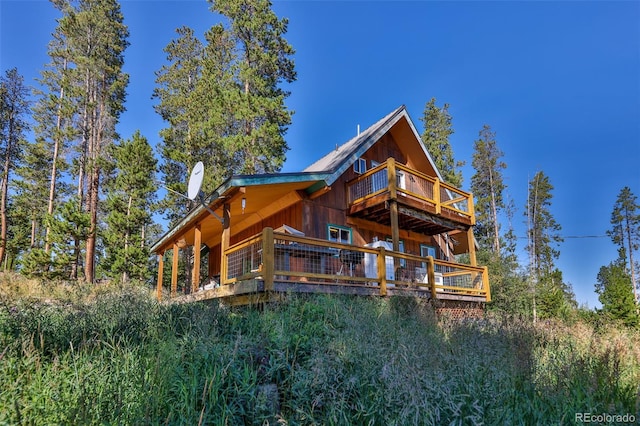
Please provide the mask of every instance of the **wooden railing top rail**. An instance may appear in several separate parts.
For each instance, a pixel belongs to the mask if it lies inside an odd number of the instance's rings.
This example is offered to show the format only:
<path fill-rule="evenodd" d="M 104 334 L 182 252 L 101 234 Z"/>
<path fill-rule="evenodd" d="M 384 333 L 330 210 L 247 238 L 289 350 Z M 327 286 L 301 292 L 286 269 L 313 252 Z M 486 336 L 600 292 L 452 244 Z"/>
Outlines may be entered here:
<path fill-rule="evenodd" d="M 368 170 L 364 173 L 361 174 L 355 178 L 347 182 L 347 186 L 349 186 L 361 181 L 382 170 L 387 168 L 388 164 L 388 162 L 384 162 Z"/>
<path fill-rule="evenodd" d="M 402 278 L 385 278 L 385 272 L 380 272 L 386 269 L 382 260 L 382 270 L 378 270 L 376 277 L 365 277 L 338 275 L 333 272 L 312 272 L 305 270 L 283 270 L 274 264 L 273 251 L 274 244 L 283 244 L 296 250 L 309 250 L 309 246 L 316 246 L 324 249 L 335 250 L 334 257 L 338 257 L 341 250 L 377 255 L 379 262 L 381 254 L 387 258 L 393 258 L 397 268 L 401 262 L 411 265 L 408 270 L 412 271 L 420 265 L 425 265 L 430 274 L 429 282 L 417 281 L 417 276 L 412 276 L 409 285 L 419 287 L 430 287 L 434 293 L 437 289 L 457 293 L 483 295 L 490 301 L 490 291 L 486 267 L 474 266 L 407 253 L 396 252 L 379 248 L 364 247 L 329 241 L 321 239 L 275 232 L 270 228 L 265 228 L 263 232 L 238 242 L 225 251 L 225 257 L 230 256 L 240 251 L 249 249 L 254 243 L 261 243 L 260 252 L 271 249 L 271 255 L 264 257 L 266 252 L 261 255 L 261 264 L 259 268 L 240 274 L 234 277 L 222 278 L 222 284 L 231 284 L 242 281 L 264 277 L 265 281 L 276 276 L 283 276 L 327 279 L 347 285 L 352 281 L 352 285 L 360 284 L 364 285 L 373 281 L 379 281 L 383 295 L 383 283 L 406 284 Z M 471 275 L 471 281 L 476 283 L 473 287 L 464 285 L 436 284 L 433 277 L 434 272 L 439 273 L 444 277 L 456 278 Z M 480 282 L 479 287 L 476 281 L 479 276 Z M 318 253 L 314 248 L 310 253 Z"/>
<path fill-rule="evenodd" d="M 369 179 L 375 174 L 381 171 L 392 167 L 405 173 L 433 184 L 434 189 L 432 197 L 429 197 L 424 194 L 419 194 L 401 187 L 395 182 L 385 182 L 384 187 L 378 188 L 376 190 L 372 187 L 370 192 L 352 197 L 349 191 L 349 204 L 356 204 L 381 193 L 387 192 L 392 193 L 404 193 L 435 204 L 439 212 L 441 207 L 467 217 L 473 221 L 473 202 L 471 193 L 456 187 L 437 178 L 395 162 L 391 157 L 385 162 L 380 164 L 368 170 L 364 173 L 346 183 L 348 189 L 353 187 L 364 180 Z M 461 209 L 455 205 L 461 202 L 466 202 L 465 208 Z M 443 199 L 442 191 L 447 195 L 448 199 Z"/>

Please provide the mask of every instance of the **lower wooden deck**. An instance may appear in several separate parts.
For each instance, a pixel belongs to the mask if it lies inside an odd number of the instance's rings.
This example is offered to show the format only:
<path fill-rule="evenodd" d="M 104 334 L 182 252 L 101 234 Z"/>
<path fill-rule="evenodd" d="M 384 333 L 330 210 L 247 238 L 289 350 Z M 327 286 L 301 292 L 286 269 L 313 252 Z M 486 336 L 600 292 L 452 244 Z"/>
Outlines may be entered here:
<path fill-rule="evenodd" d="M 225 304 L 234 306 L 261 303 L 280 300 L 283 295 L 296 294 L 337 294 L 375 297 L 381 294 L 379 286 L 368 285 L 337 283 L 329 284 L 325 282 L 293 281 L 274 281 L 272 290 L 265 290 L 265 281 L 260 279 L 253 279 L 247 281 L 239 282 L 222 287 L 216 287 L 209 289 L 204 289 L 190 294 L 178 296 L 172 300 L 180 303 L 213 300 L 218 300 Z M 433 299 L 430 289 L 423 287 L 416 287 L 408 283 L 404 285 L 389 285 L 386 290 L 386 297 L 404 296 Z M 463 302 L 486 303 L 488 298 L 481 296 L 473 296 L 451 292 L 436 292 L 436 301 L 458 301 Z"/>
<path fill-rule="evenodd" d="M 387 250 L 383 247 L 362 247 L 276 232 L 266 227 L 262 233 L 231 246 L 224 252 L 221 275 L 200 288 L 193 289 L 189 295 L 178 295 L 173 287 L 170 296 L 179 301 L 195 301 L 217 299 L 229 304 L 249 304 L 272 300 L 289 293 L 349 294 L 367 296 L 410 296 L 428 298 L 434 300 L 454 300 L 468 302 L 490 302 L 490 291 L 487 268 Z M 158 288 L 160 297 L 162 289 Z"/>

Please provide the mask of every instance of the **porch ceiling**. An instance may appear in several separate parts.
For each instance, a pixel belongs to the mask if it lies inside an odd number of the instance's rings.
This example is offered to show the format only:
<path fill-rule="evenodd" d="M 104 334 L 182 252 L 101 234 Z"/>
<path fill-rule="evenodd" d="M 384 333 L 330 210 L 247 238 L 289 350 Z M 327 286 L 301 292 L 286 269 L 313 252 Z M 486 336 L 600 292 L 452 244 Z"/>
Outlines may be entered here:
<path fill-rule="evenodd" d="M 315 180 L 306 181 L 277 183 L 228 188 L 224 193 L 209 203 L 209 207 L 219 216 L 223 217 L 223 205 L 228 202 L 230 206 L 230 222 L 231 236 L 243 230 L 282 209 L 294 204 L 302 199 L 300 192 L 314 184 Z M 202 211 L 195 215 L 187 222 L 177 226 L 166 234 L 162 240 L 153 247 L 154 252 L 160 253 L 172 248 L 174 241 L 181 247 L 193 245 L 195 238 L 195 227 L 200 224 L 202 243 L 210 247 L 219 244 L 222 231 L 222 224 L 219 219 L 200 207 Z M 246 201 L 244 211 L 242 204 L 243 197 Z"/>

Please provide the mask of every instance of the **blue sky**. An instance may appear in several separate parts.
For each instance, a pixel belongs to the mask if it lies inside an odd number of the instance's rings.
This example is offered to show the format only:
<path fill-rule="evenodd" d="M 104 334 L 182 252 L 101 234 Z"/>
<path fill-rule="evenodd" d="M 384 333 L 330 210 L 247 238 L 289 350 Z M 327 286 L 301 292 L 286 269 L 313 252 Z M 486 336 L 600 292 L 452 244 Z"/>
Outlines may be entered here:
<path fill-rule="evenodd" d="M 463 187 L 467 190 L 473 171 L 470 167 L 473 143 L 484 123 L 496 131 L 498 144 L 505 153 L 507 191 L 518 209 L 513 222 L 519 236 L 526 236 L 523 213 L 528 181 L 539 169 L 545 172 L 554 186 L 552 212 L 566 237 L 603 236 L 609 228 L 610 213 L 621 187 L 628 186 L 640 197 L 640 2 L 506 1 L 443 2 L 425 1 L 274 1 L 275 13 L 290 20 L 287 38 L 294 48 L 298 80 L 289 86 L 288 106 L 296 112 L 286 138 L 291 148 L 283 171 L 299 171 L 356 133 L 357 125 L 365 128 L 404 103 L 419 131 L 425 103 L 432 97 L 449 104 L 455 132 L 450 139 L 457 159 L 466 161 Z M 131 35 L 124 68 L 130 75 L 127 104 L 118 129 L 122 137 L 130 137 L 137 128 L 153 143 L 164 124 L 153 110 L 154 73 L 165 63 L 163 49 L 175 35 L 175 28 L 187 24 L 200 35 L 219 20 L 204 1 L 166 1 L 122 0 L 122 10 Z M 0 0 L 0 71 L 16 66 L 28 84 L 33 84 L 48 59 L 45 50 L 59 14 L 44 0 Z M 558 265 L 574 289 L 579 304 L 600 305 L 593 290 L 599 268 L 616 258 L 616 250 L 609 238 L 565 238 Z M 523 262 L 526 258 L 523 249 L 527 240 L 519 240 Z"/>

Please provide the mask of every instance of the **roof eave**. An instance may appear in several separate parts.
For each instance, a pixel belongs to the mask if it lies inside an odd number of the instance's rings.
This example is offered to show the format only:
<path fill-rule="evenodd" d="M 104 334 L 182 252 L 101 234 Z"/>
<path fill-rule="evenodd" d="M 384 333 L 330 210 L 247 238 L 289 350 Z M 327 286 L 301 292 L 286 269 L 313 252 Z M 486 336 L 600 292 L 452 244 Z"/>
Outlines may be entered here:
<path fill-rule="evenodd" d="M 302 182 L 308 181 L 313 182 L 306 190 L 312 189 L 311 193 L 327 185 L 326 181 L 328 177 L 328 173 L 304 172 L 297 173 L 285 173 L 253 175 L 239 175 L 230 177 L 224 182 L 212 193 L 206 197 L 205 205 L 209 206 L 229 192 L 233 188 L 271 184 Z M 205 206 L 201 204 L 193 209 L 179 222 L 172 227 L 155 243 L 151 246 L 150 251 L 155 253 L 169 241 L 173 239 L 179 231 L 206 211 Z"/>

